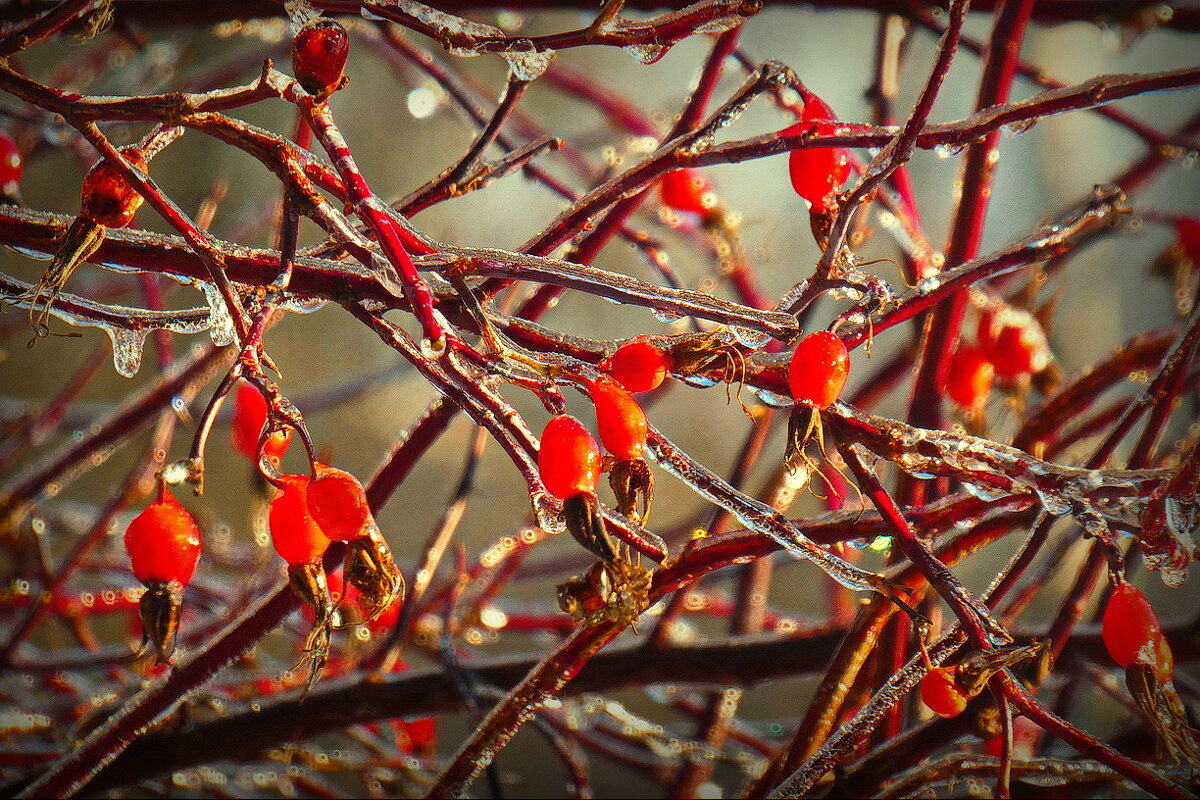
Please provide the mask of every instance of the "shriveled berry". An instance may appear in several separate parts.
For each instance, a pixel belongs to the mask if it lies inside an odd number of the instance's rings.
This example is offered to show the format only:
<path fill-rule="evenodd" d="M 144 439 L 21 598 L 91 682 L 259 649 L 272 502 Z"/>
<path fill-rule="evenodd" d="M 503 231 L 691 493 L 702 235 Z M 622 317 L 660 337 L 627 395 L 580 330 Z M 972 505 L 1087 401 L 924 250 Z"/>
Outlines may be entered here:
<path fill-rule="evenodd" d="M 560 415 L 551 419 L 543 431 L 538 457 L 539 473 L 548 491 L 557 498 L 566 499 L 579 494 L 595 494 L 601 468 L 601 460 L 598 444 L 579 420 L 569 415 Z"/>
<path fill-rule="evenodd" d="M 199 529 L 193 517 L 175 498 L 165 485 L 160 485 L 158 496 L 151 504 L 132 520 L 123 538 L 135 576 L 146 586 L 155 583 L 187 585 L 194 574 L 201 552 L 201 539 Z"/>
<path fill-rule="evenodd" d="M 954 717 L 966 708 L 970 698 L 957 683 L 955 676 L 956 669 L 952 667 L 937 667 L 930 670 L 922 680 L 920 687 L 920 695 L 923 703 L 932 711 L 942 717 Z"/>
<path fill-rule="evenodd" d="M 948 395 L 959 405 L 969 409 L 980 409 L 986 402 L 991 390 L 996 368 L 985 357 L 980 349 L 965 343 L 961 343 L 950 359 L 945 388 Z"/>
<path fill-rule="evenodd" d="M 641 459 L 648 432 L 648 423 L 644 411 L 634 398 L 617 382 L 606 377 L 601 377 L 590 385 L 589 392 L 595 407 L 600 438 L 606 450 L 618 460 Z"/>
<path fill-rule="evenodd" d="M 144 201 L 142 196 L 120 173 L 109 161 L 102 160 L 93 167 L 84 178 L 81 188 L 81 203 L 80 216 L 108 228 L 122 228 L 130 224 Z M 145 173 L 149 167 L 140 148 L 130 146 L 122 149 L 121 154 L 132 166 Z"/>
<path fill-rule="evenodd" d="M 697 169 L 687 168 L 669 173 L 662 178 L 660 184 L 661 201 L 668 207 L 677 211 L 702 215 L 708 214 L 717 204 L 717 197 L 711 185 Z"/>
<path fill-rule="evenodd" d="M 268 515 L 269 528 L 276 551 L 289 565 L 315 564 L 323 556 L 331 541 L 322 531 L 310 514 L 306 495 L 310 479 L 307 475 L 289 474 L 280 477 L 281 485 L 270 505 Z"/>
<path fill-rule="evenodd" d="M 313 518 L 327 537 L 337 541 L 349 541 L 366 535 L 368 526 L 374 523 L 364 488 L 351 473 L 318 463 L 315 467 L 317 477 L 308 485 L 307 496 L 308 507 Z"/>
<path fill-rule="evenodd" d="M 322 99 L 338 88 L 341 84 L 349 49 L 349 37 L 344 27 L 333 19 L 319 18 L 302 27 L 294 36 L 291 47 L 292 64 L 296 79 L 307 92 Z"/>
<path fill-rule="evenodd" d="M 824 410 L 837 401 L 846 383 L 850 366 L 849 354 L 842 340 L 833 333 L 822 330 L 810 334 L 799 342 L 790 363 L 788 381 L 795 402 L 818 410 Z"/>
<path fill-rule="evenodd" d="M 634 393 L 649 391 L 661 385 L 670 370 L 671 359 L 664 351 L 652 342 L 636 339 L 621 345 L 611 356 L 598 365 L 627 390 Z"/>
<path fill-rule="evenodd" d="M 850 173 L 850 152 L 844 147 L 828 148 L 809 148 L 792 151 L 789 156 L 789 174 L 793 188 L 798 195 L 808 202 L 811 211 L 815 214 L 828 214 L 835 210 L 837 193 L 841 190 Z M 818 135 L 831 135 L 836 128 L 837 119 L 831 108 L 819 98 L 811 94 L 805 97 L 805 103 L 800 122 L 784 131 L 785 135 L 795 135 L 813 131 Z"/>

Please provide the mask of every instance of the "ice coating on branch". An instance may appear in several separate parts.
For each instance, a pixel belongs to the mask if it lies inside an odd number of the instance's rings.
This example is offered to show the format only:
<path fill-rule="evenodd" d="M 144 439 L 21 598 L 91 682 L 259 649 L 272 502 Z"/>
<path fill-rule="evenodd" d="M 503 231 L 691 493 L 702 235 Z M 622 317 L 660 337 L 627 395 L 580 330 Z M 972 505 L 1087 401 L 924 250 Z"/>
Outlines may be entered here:
<path fill-rule="evenodd" d="M 473 43 L 471 39 L 504 39 L 507 35 L 498 27 L 465 19 L 439 10 L 413 0 L 388 0 L 388 2 L 371 2 L 363 4 L 361 14 L 370 19 L 386 18 L 373 15 L 375 11 L 385 9 L 396 12 L 432 29 L 433 33 L 450 54 L 462 57 L 474 57 L 486 52 L 477 44 Z"/>
<path fill-rule="evenodd" d="M 524 81 L 533 81 L 540 77 L 552 63 L 556 54 L 553 50 L 537 52 L 531 39 L 518 39 L 510 44 L 507 48 L 499 53 L 509 65 L 511 72 L 516 79 Z"/>
<path fill-rule="evenodd" d="M 205 296 L 209 311 L 208 327 L 210 336 L 215 345 L 222 347 L 233 344 L 236 339 L 235 331 L 232 318 L 225 303 L 224 299 L 215 285 L 205 282 L 198 282 L 198 286 Z"/>
<path fill-rule="evenodd" d="M 322 16 L 321 11 L 315 8 L 306 0 L 286 0 L 284 8 L 294 29 L 299 30 Z"/>

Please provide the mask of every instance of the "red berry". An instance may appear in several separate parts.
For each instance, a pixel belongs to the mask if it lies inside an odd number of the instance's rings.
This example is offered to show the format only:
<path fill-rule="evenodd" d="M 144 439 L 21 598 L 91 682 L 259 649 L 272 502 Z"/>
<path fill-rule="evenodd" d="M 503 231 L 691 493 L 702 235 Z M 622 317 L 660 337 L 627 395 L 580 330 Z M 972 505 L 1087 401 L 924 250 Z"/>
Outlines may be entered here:
<path fill-rule="evenodd" d="M 159 494 L 151 504 L 132 520 L 124 536 L 124 543 L 131 560 L 132 572 L 144 584 L 176 582 L 181 585 L 188 585 L 194 573 L 201 553 L 201 540 L 198 526 L 191 515 L 164 486 L 160 485 Z"/>
<path fill-rule="evenodd" d="M 788 379 L 795 402 L 820 410 L 827 408 L 837 400 L 846 382 L 850 366 L 848 351 L 839 337 L 827 331 L 821 330 L 808 335 L 798 344 L 791 360 Z"/>
<path fill-rule="evenodd" d="M 333 19 L 321 18 L 306 25 L 297 32 L 292 42 L 291 53 L 293 68 L 297 81 L 309 93 L 321 99 L 340 87 L 349 49 L 349 37 L 344 27 Z"/>
<path fill-rule="evenodd" d="M 1051 354 L 1045 335 L 1039 322 L 1029 312 L 1005 306 L 986 310 L 980 317 L 978 332 L 978 343 L 985 356 L 993 363 L 996 376 L 1006 379 L 1012 379 L 1024 374 L 1039 373 L 1049 364 Z"/>
<path fill-rule="evenodd" d="M 834 210 L 836 194 L 841 190 L 849 175 L 851 161 L 848 149 L 841 147 L 828 148 L 808 148 L 791 152 L 789 158 L 789 172 L 793 188 L 798 195 L 807 201 L 813 213 L 828 214 Z M 786 135 L 801 134 L 815 129 L 816 135 L 830 135 L 836 128 L 836 117 L 828 105 L 814 95 L 805 97 L 805 105 L 800 122 L 784 131 Z"/>
<path fill-rule="evenodd" d="M 961 406 L 971 409 L 981 408 L 986 401 L 991 390 L 995 369 L 979 349 L 965 343 L 961 343 L 950 359 L 945 388 L 948 395 Z"/>
<path fill-rule="evenodd" d="M 0 195 L 11 196 L 16 194 L 23 168 L 23 161 L 21 153 L 16 144 L 8 135 L 0 132 Z"/>
<path fill-rule="evenodd" d="M 234 448 L 252 462 L 256 462 L 258 442 L 267 420 L 267 401 L 256 387 L 248 382 L 240 382 L 235 395 L 231 437 Z M 277 465 L 286 452 L 291 440 L 291 429 L 270 435 L 264 447 L 264 455 Z"/>
<path fill-rule="evenodd" d="M 313 518 L 327 537 L 332 540 L 347 541 L 366 535 L 368 526 L 374 522 L 364 489 L 357 479 L 348 472 L 317 463 L 315 467 L 317 478 L 310 483 L 307 490 L 308 508 Z"/>
<path fill-rule="evenodd" d="M 641 459 L 648 432 L 648 423 L 644 412 L 638 403 L 618 382 L 602 376 L 589 386 L 589 392 L 595 407 L 600 439 L 607 451 L 619 460 Z"/>
<path fill-rule="evenodd" d="M 660 190 L 662 203 L 675 211 L 706 215 L 717 205 L 717 199 L 711 185 L 697 169 L 686 168 L 666 174 L 660 181 Z"/>
<path fill-rule="evenodd" d="M 595 494 L 601 467 L 600 453 L 597 443 L 580 421 L 569 415 L 560 415 L 551 419 L 543 431 L 538 457 L 539 473 L 548 491 L 557 498 L 566 499 L 579 494 Z"/>
<path fill-rule="evenodd" d="M 942 717 L 952 717 L 962 712 L 966 707 L 970 699 L 955 680 L 955 667 L 938 667 L 930 670 L 922 680 L 920 687 L 920 695 L 923 703 L 932 711 Z"/>
<path fill-rule="evenodd" d="M 642 392 L 654 389 L 661 385 L 669 371 L 670 363 L 669 356 L 654 343 L 643 340 L 633 340 L 622 345 L 609 357 L 598 365 L 630 392 Z"/>
<path fill-rule="evenodd" d="M 1190 217 L 1180 217 L 1175 220 L 1174 224 L 1179 244 L 1185 255 L 1191 262 L 1193 267 L 1200 266 L 1200 218 Z"/>
<path fill-rule="evenodd" d="M 108 228 L 123 228 L 132 222 L 137 211 L 144 202 L 142 195 L 118 172 L 117 168 L 107 161 L 103 160 L 93 166 L 84 178 L 81 189 L 81 216 Z M 141 172 L 147 172 L 148 166 L 142 151 L 134 146 L 121 149 L 122 157 Z"/>
<path fill-rule="evenodd" d="M 307 475 L 289 474 L 280 477 L 282 483 L 270 505 L 268 516 L 269 527 L 275 549 L 288 564 L 293 566 L 316 563 L 324 554 L 331 542 L 310 515 L 306 496 L 310 479 Z"/>
<path fill-rule="evenodd" d="M 1114 589 L 1106 606 L 1102 621 L 1102 637 L 1111 658 L 1122 667 L 1128 667 L 1135 662 L 1153 665 L 1161 677 L 1169 679 L 1173 671 L 1173 656 L 1162 632 L 1161 624 L 1148 600 L 1139 590 L 1130 583 L 1122 581 Z"/>

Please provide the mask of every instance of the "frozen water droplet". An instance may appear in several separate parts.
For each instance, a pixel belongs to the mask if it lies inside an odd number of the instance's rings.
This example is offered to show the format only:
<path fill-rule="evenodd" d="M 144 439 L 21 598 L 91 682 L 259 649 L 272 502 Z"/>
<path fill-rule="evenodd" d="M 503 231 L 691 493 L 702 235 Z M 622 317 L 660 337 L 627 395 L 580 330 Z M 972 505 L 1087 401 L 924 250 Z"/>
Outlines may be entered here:
<path fill-rule="evenodd" d="M 106 325 L 105 330 L 109 335 L 112 343 L 114 367 L 118 373 L 124 377 L 133 377 L 140 369 L 143 347 L 146 338 L 147 330 L 122 328 Z"/>
<path fill-rule="evenodd" d="M 540 52 L 535 49 L 533 42 L 529 39 L 518 39 L 500 54 L 508 63 L 514 77 L 523 81 L 533 81 L 540 77 L 546 70 L 552 62 L 556 54 L 554 50 L 549 50 Z"/>
<path fill-rule="evenodd" d="M 309 314 L 321 309 L 328 303 L 327 299 L 323 298 L 316 298 L 300 297 L 290 295 L 280 300 L 277 305 L 281 309 L 294 313 Z"/>
<path fill-rule="evenodd" d="M 551 498 L 547 493 L 538 491 L 531 494 L 531 500 L 538 526 L 547 533 L 556 534 L 564 532 L 566 528 L 563 518 L 557 509 L 551 505 Z"/>
<path fill-rule="evenodd" d="M 1001 133 L 1006 136 L 1019 136 L 1025 134 L 1036 125 L 1036 119 L 1028 119 L 1002 125 L 1000 129 Z"/>
<path fill-rule="evenodd" d="M 375 13 L 372 9 L 371 4 L 367 3 L 363 3 L 360 8 L 360 14 L 363 19 L 370 21 L 386 21 L 386 18 Z"/>
<path fill-rule="evenodd" d="M 1058 517 L 1065 516 L 1071 512 L 1071 507 L 1068 501 L 1056 494 L 1035 490 L 1039 500 L 1046 512 L 1053 516 Z"/>
<path fill-rule="evenodd" d="M 663 309 L 655 308 L 652 312 L 656 319 L 657 319 L 661 322 L 669 324 L 677 321 L 682 318 L 678 313 Z"/>
<path fill-rule="evenodd" d="M 917 285 L 916 290 L 918 294 L 922 296 L 930 294 L 940 288 L 940 278 L 936 276 L 930 276 L 920 281 Z"/>
<path fill-rule="evenodd" d="M 689 385 L 700 388 L 709 388 L 716 384 L 716 380 L 705 375 L 691 375 L 681 377 L 681 380 Z"/>
<path fill-rule="evenodd" d="M 622 48 L 624 52 L 631 56 L 635 60 L 644 64 L 652 64 L 658 61 L 666 54 L 669 49 L 667 46 L 656 44 L 631 44 Z"/>
<path fill-rule="evenodd" d="M 776 393 L 765 389 L 758 388 L 752 390 L 759 400 L 766 405 L 774 408 L 785 409 L 789 409 L 793 407 L 794 403 L 793 399 L 789 396 Z"/>
<path fill-rule="evenodd" d="M 224 299 L 215 285 L 207 282 L 198 282 L 198 286 L 204 295 L 209 308 L 208 327 L 210 336 L 214 344 L 220 347 L 228 346 L 234 342 L 236 338 L 232 319 L 225 304 Z"/>
<path fill-rule="evenodd" d="M 729 330 L 735 340 L 740 344 L 748 348 L 757 349 L 765 345 L 770 338 L 769 334 L 757 330 L 735 326 L 731 326 Z"/>
<path fill-rule="evenodd" d="M 425 338 L 421 339 L 420 348 L 422 356 L 428 359 L 438 359 L 447 351 L 447 339 L 443 335 L 439 340 L 435 341 Z"/>
<path fill-rule="evenodd" d="M 969 482 L 962 483 L 964 490 L 975 497 L 986 502 L 995 502 L 1010 493 L 984 484 Z"/>
<path fill-rule="evenodd" d="M 934 152 L 940 159 L 947 159 L 962 153 L 965 148 L 965 145 L 957 145 L 939 144 L 934 147 Z"/>

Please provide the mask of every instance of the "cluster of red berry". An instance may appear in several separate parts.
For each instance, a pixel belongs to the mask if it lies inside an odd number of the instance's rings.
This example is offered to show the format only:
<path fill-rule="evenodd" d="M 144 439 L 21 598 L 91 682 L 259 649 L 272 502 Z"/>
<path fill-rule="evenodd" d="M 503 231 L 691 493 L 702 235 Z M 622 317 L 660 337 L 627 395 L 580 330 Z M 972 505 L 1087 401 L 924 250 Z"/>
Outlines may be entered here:
<path fill-rule="evenodd" d="M 979 317 L 975 343 L 961 342 L 950 359 L 945 386 L 946 392 L 954 402 L 976 415 L 980 414 L 990 395 L 994 381 L 998 379 L 1010 385 L 1020 386 L 1032 376 L 1043 372 L 1050 364 L 1053 357 L 1044 331 L 1038 319 L 1028 311 L 997 302 L 984 309 Z"/>

